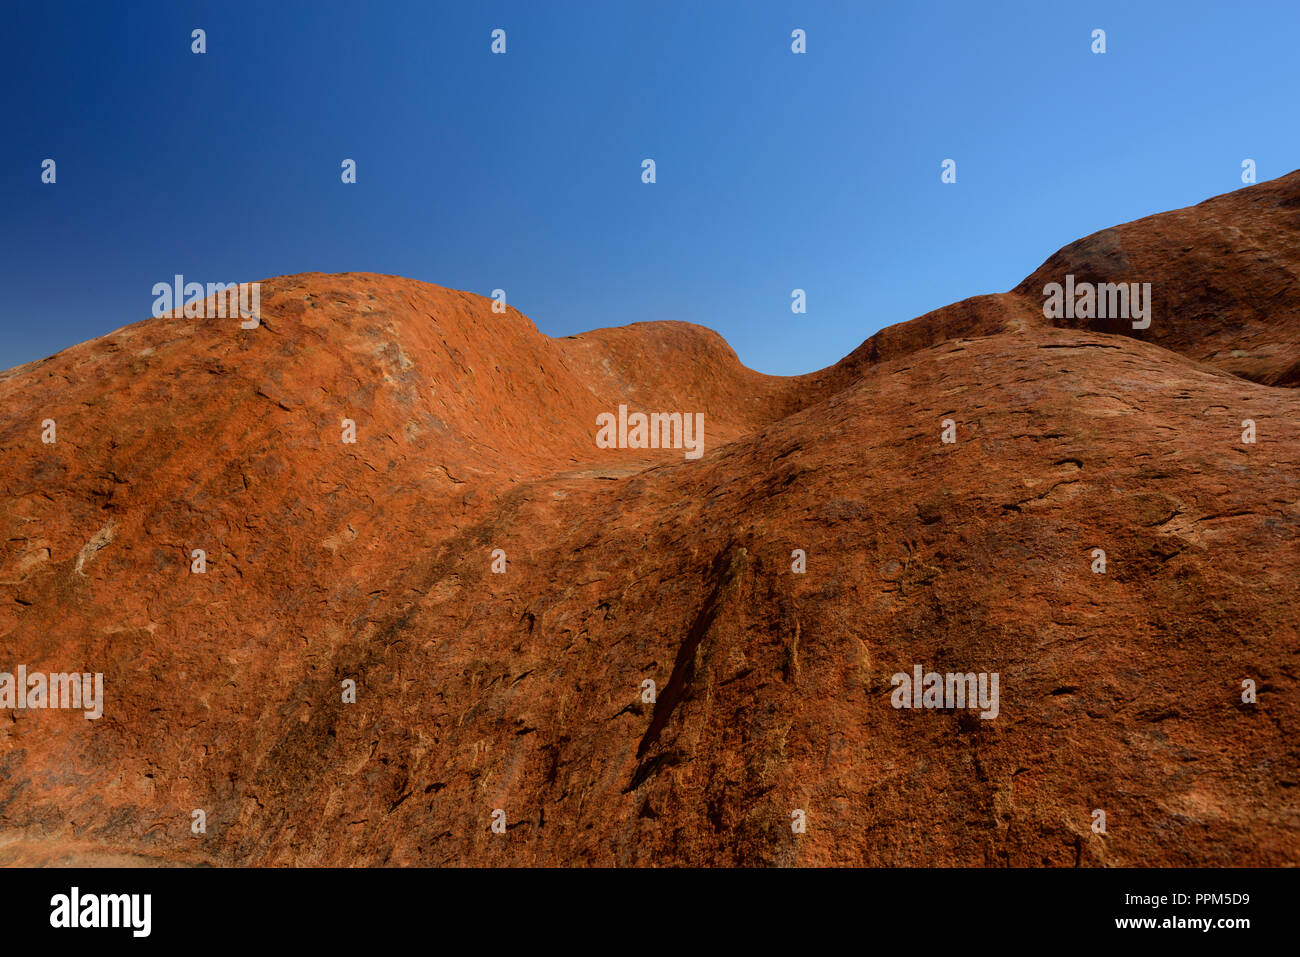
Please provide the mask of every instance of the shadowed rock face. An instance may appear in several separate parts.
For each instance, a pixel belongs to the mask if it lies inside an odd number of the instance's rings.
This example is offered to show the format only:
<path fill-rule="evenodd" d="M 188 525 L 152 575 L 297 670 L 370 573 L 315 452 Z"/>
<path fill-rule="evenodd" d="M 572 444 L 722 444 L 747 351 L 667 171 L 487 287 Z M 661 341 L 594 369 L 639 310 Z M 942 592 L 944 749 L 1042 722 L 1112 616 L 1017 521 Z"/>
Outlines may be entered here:
<path fill-rule="evenodd" d="M 480 297 L 389 276 L 304 274 L 263 282 L 261 327 L 243 331 L 234 320 L 156 318 L 0 375 L 1 670 L 104 673 L 103 718 L 66 710 L 0 711 L 0 863 L 749 865 L 753 864 L 1160 865 L 1294 864 L 1299 860 L 1296 570 L 1300 560 L 1300 314 L 1300 172 L 1097 234 L 1061 250 L 1013 292 L 967 300 L 879 333 L 834 368 L 781 379 L 746 370 L 718 335 L 680 322 L 642 324 L 556 340 Z M 1152 282 L 1154 309 L 1149 330 L 1044 319 L 1042 287 L 1071 273 L 1080 281 Z M 705 454 L 596 448 L 596 416 L 618 408 L 706 414 Z M 983 721 L 973 709 L 895 709 L 891 675 L 924 671 L 999 674 L 999 716 Z M 191 573 L 191 550 L 206 551 L 206 574 Z M 57 443 L 42 443 L 42 420 L 57 421 Z M 191 834 L 193 810 L 205 810 L 207 833 Z M 355 420 L 357 442 L 341 442 L 342 419 Z M 496 548 L 507 552 L 507 572 L 491 573 Z M 793 550 L 806 551 L 806 573 L 792 573 Z M 506 834 L 489 829 L 496 808 L 505 810 Z M 793 810 L 804 811 L 807 833 L 792 834 Z M 1093 810 L 1106 811 L 1106 834 L 1093 833 Z M 1259 701 L 1241 701 L 1249 677 Z"/>

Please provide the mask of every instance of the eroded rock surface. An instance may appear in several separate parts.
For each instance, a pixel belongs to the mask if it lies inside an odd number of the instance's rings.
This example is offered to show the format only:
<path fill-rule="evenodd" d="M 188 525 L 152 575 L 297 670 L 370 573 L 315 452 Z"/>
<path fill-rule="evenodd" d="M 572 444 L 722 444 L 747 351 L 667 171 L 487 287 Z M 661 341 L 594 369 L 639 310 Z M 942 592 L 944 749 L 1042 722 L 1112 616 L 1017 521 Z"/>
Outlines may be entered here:
<path fill-rule="evenodd" d="M 388 276 L 307 274 L 264 281 L 259 328 L 219 319 L 155 318 L 0 375 L 0 624 L 7 670 L 104 672 L 106 703 L 98 721 L 71 710 L 0 710 L 0 864 L 115 862 L 266 865 L 589 864 L 1293 865 L 1300 859 L 1297 569 L 1300 556 L 1300 222 L 1300 172 L 1097 234 L 1061 250 L 1013 292 L 970 299 L 879 333 L 834 368 L 786 379 L 746 370 L 716 333 L 678 322 L 649 323 L 550 340 L 521 315 L 470 294 Z M 1044 319 L 1042 286 L 1070 272 L 1080 280 L 1152 282 L 1151 328 Z M 596 416 L 618 408 L 705 413 L 705 454 L 596 448 Z M 1000 713 L 892 707 L 892 674 L 929 671 L 998 673 Z M 1242 680 L 1256 682 L 1258 702 L 1242 703 Z M 493 549 L 506 551 L 507 572 L 491 572 Z M 190 832 L 195 808 L 206 812 L 206 834 Z M 341 442 L 342 419 L 355 421 L 356 443 Z M 206 573 L 191 572 L 192 550 L 205 550 Z M 493 809 L 505 811 L 506 834 L 491 832 Z M 56 420 L 57 442 L 41 442 L 45 419 Z M 792 573 L 793 550 L 806 552 L 806 573 Z M 804 811 L 807 833 L 792 833 L 792 811 Z"/>

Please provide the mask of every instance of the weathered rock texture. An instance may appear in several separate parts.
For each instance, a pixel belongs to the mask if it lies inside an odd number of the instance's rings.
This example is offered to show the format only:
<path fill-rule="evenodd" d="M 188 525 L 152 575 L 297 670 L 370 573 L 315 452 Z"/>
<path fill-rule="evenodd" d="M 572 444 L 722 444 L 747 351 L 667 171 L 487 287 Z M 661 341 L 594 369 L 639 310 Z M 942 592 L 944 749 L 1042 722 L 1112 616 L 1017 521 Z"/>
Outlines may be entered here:
<path fill-rule="evenodd" d="M 261 327 L 243 331 L 236 320 L 155 318 L 0 375 L 1 670 L 104 672 L 107 703 L 99 721 L 68 711 L 0 711 L 0 863 L 745 865 L 1161 865 L 1292 864 L 1300 860 L 1297 566 L 1300 556 L 1300 260 L 1300 172 L 1094 235 L 1061 250 L 1013 292 L 967 300 L 881 332 L 832 369 L 781 379 L 748 371 L 715 333 L 678 322 L 642 324 L 556 340 L 478 296 L 388 276 L 303 274 L 264 282 Z M 1042 317 L 1042 286 L 1071 272 L 1079 280 L 1152 282 L 1155 308 L 1149 330 L 1101 323 L 1061 329 Z M 705 456 L 595 448 L 595 417 L 624 403 L 634 410 L 706 413 Z M 1001 715 L 891 707 L 892 673 L 998 672 Z M 190 572 L 191 550 L 207 551 L 206 574 Z M 206 811 L 207 834 L 191 834 L 192 810 Z M 342 419 L 356 420 L 357 443 L 341 442 Z M 57 421 L 57 443 L 41 442 L 42 420 Z M 792 834 L 792 810 L 806 812 L 807 834 Z M 495 808 L 506 811 L 507 834 L 490 831 Z M 956 444 L 941 443 L 942 419 L 956 423 Z M 355 705 L 340 700 L 345 678 L 359 686 Z M 495 548 L 507 552 L 506 574 L 490 571 Z M 1093 809 L 1107 812 L 1106 834 L 1092 832 Z M 806 551 L 807 573 L 792 573 L 793 550 Z M 1246 678 L 1258 685 L 1257 704 L 1241 701 Z M 641 701 L 643 680 L 657 682 L 657 702 Z M 1095 548 L 1107 553 L 1106 574 L 1092 572 Z M 1244 419 L 1256 422 L 1257 443 L 1242 442 Z"/>

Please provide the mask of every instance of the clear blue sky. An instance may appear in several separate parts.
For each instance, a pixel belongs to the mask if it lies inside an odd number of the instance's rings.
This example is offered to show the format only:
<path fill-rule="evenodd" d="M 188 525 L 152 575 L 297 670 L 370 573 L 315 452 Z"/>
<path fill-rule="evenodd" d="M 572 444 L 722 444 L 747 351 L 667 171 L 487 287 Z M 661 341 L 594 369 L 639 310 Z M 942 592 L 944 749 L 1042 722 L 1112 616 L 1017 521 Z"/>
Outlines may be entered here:
<path fill-rule="evenodd" d="M 301 271 L 372 271 L 406 276 L 485 294 L 498 287 L 550 336 L 645 320 L 682 319 L 718 329 L 750 367 L 778 375 L 808 372 L 836 361 L 876 330 L 961 298 L 1009 289 L 1062 245 L 1098 229 L 1241 187 L 1240 161 L 1256 159 L 1261 182 L 1300 167 L 1300 123 L 1295 119 L 1300 5 L 1294 2 L 722 2 L 718 0 L 310 3 L 10 3 L 4 13 L 0 367 L 26 362 L 150 316 L 153 284 L 181 273 L 193 281 L 248 281 Z M 491 30 L 507 30 L 507 55 L 490 54 Z M 793 288 L 807 290 L 808 315 L 790 313 Z M 340 182 L 342 159 L 358 161 L 357 184 Z M 207 54 L 191 54 L 191 30 L 206 29 Z M 41 184 L 41 161 L 57 160 L 57 184 Z M 943 159 L 957 160 L 957 184 L 940 183 Z M 1107 53 L 1090 53 L 1092 29 L 1106 29 Z M 792 29 L 807 31 L 807 54 L 790 52 Z M 657 160 L 657 184 L 641 183 L 643 158 Z"/>

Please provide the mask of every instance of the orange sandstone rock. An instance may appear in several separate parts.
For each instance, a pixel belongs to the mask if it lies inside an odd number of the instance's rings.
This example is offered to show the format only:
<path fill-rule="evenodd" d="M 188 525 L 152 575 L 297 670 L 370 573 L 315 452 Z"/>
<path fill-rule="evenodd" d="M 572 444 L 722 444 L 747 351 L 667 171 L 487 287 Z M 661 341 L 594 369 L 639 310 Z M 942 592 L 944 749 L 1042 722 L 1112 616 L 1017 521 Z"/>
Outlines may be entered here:
<path fill-rule="evenodd" d="M 106 702 L 98 721 L 71 710 L 0 710 L 0 862 L 273 865 L 559 864 L 1204 865 L 1297 863 L 1300 444 L 1300 173 L 1099 233 L 1063 249 L 1011 293 L 973 298 L 879 332 L 834 368 L 786 379 L 748 371 L 716 333 L 678 322 L 640 324 L 556 340 L 478 296 L 390 276 L 305 274 L 264 281 L 258 329 L 230 320 L 154 318 L 0 375 L 0 622 L 6 671 L 103 672 Z M 1042 287 L 1071 273 L 1081 281 L 1151 282 L 1151 327 L 1044 318 Z M 618 408 L 705 414 L 706 451 L 597 448 L 596 418 Z M 892 707 L 893 675 L 932 671 L 1000 675 L 1000 712 Z M 56 421 L 57 442 L 41 442 L 44 420 Z"/>

